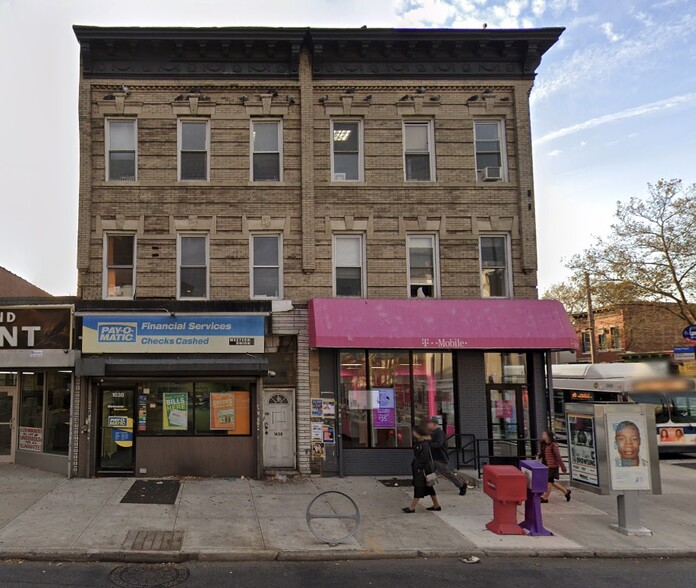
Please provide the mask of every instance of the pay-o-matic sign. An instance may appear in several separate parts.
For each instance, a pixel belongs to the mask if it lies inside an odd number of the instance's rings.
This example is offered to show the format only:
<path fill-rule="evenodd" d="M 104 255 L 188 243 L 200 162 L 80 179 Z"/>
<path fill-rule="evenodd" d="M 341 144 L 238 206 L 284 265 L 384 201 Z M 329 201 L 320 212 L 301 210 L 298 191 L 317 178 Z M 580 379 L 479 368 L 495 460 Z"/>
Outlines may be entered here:
<path fill-rule="evenodd" d="M 83 353 L 244 353 L 251 352 L 262 353 L 264 349 L 264 316 L 204 316 L 200 315 L 182 316 L 143 316 L 99 315 L 83 317 L 82 346 Z"/>

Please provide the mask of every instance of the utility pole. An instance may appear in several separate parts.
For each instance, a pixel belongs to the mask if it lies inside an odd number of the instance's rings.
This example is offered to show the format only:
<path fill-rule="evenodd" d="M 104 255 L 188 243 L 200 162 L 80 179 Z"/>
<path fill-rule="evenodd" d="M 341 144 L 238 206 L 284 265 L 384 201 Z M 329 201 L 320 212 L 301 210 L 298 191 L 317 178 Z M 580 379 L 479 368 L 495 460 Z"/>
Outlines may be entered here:
<path fill-rule="evenodd" d="M 590 347 L 591 363 L 593 364 L 597 362 L 596 352 L 595 325 L 592 301 L 592 296 L 590 282 L 590 276 L 589 272 L 585 272 L 585 282 L 587 301 L 588 320 L 590 335 Z"/>

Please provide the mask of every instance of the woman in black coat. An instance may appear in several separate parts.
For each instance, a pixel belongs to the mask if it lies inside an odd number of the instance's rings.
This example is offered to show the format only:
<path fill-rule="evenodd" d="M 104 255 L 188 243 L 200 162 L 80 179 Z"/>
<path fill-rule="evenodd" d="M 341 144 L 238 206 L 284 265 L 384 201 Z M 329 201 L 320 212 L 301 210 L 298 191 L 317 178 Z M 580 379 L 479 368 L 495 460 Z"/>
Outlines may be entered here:
<path fill-rule="evenodd" d="M 429 486 L 426 482 L 426 475 L 434 473 L 434 465 L 429 444 L 430 437 L 427 432 L 421 427 L 416 427 L 413 432 L 414 443 L 413 444 L 414 458 L 411 465 L 412 470 L 414 493 L 414 498 L 410 506 L 402 509 L 404 513 L 414 513 L 415 509 L 421 498 L 430 496 L 434 505 L 426 509 L 432 511 L 441 511 L 441 507 L 437 499 L 434 486 Z"/>

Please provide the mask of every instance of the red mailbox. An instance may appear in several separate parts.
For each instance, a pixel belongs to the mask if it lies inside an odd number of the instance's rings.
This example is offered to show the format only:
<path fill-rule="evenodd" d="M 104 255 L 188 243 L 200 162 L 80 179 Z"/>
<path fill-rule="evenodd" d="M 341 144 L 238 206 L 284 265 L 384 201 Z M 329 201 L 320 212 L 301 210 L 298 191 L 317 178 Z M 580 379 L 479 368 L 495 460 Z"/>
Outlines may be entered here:
<path fill-rule="evenodd" d="M 515 535 L 524 535 L 524 531 L 517 523 L 516 508 L 526 499 L 527 491 L 527 476 L 514 466 L 496 466 L 486 465 L 483 469 L 483 485 L 485 493 L 493 499 L 494 519 L 485 525 L 491 531 L 498 534 Z"/>

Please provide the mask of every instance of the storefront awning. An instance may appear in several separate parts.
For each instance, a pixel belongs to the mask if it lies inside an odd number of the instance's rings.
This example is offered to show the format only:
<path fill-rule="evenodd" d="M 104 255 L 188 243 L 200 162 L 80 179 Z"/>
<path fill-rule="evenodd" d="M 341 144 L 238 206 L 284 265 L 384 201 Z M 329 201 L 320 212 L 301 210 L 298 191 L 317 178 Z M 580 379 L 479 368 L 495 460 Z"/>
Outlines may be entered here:
<path fill-rule="evenodd" d="M 123 356 L 108 356 L 84 357 L 77 363 L 77 376 L 129 376 L 133 377 L 156 376 L 174 376 L 178 377 L 191 376 L 264 376 L 268 374 L 268 362 L 267 358 L 250 355 L 213 357 L 190 356 L 141 357 Z"/>
<path fill-rule="evenodd" d="M 309 302 L 309 326 L 310 348 L 454 349 L 501 350 L 526 349 L 565 350 L 578 348 L 576 333 L 561 302 L 550 300 L 437 300 L 425 299 L 403 300 L 367 299 L 314 299 Z"/>

